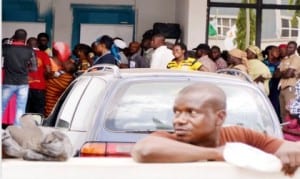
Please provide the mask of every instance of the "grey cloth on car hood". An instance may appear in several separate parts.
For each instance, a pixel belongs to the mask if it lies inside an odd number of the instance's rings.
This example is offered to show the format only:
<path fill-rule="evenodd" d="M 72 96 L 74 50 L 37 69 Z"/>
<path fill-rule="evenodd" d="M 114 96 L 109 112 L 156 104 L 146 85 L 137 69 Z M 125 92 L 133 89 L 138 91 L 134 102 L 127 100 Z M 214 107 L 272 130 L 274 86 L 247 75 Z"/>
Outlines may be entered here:
<path fill-rule="evenodd" d="M 37 126 L 35 122 L 31 117 L 31 115 L 27 115 L 20 118 L 21 126 L 11 126 L 7 127 L 7 129 L 2 131 L 2 149 L 5 156 L 18 158 L 22 158 L 25 160 L 48 161 L 65 161 L 72 156 L 73 150 L 72 144 L 67 136 L 63 133 L 53 128 Z"/>

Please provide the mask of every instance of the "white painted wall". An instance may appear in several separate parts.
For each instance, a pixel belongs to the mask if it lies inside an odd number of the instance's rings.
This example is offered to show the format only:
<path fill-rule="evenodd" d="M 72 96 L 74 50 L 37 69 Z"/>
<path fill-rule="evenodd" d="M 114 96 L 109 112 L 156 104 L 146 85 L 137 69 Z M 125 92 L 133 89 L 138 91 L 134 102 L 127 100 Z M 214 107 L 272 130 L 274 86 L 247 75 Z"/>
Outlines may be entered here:
<path fill-rule="evenodd" d="M 37 37 L 37 36 L 40 32 L 44 32 L 45 30 L 45 23 L 27 22 L 13 22 L 5 21 L 7 22 L 2 22 L 2 28 L 3 26 L 2 33 L 2 38 L 11 38 L 14 34 L 17 29 L 25 29 L 27 32 L 27 38 L 33 37 Z"/>
<path fill-rule="evenodd" d="M 183 40 L 183 42 L 187 44 L 188 49 L 191 49 L 195 47 L 200 43 L 204 43 L 205 42 L 206 30 L 206 13 L 207 1 L 203 0 L 176 0 L 176 21 L 181 25 L 183 32 L 182 36 Z"/>
<path fill-rule="evenodd" d="M 196 0 L 189 0 L 189 13 L 188 20 L 189 18 L 188 25 L 189 23 L 188 40 L 187 38 L 189 48 L 193 48 L 197 46 L 200 43 L 205 43 L 206 29 L 206 20 L 207 10 L 206 12 L 207 5 L 207 1 L 205 0 L 200 0 L 202 1 Z"/>
<path fill-rule="evenodd" d="M 136 11 L 136 32 L 135 37 L 137 40 L 141 40 L 143 34 L 146 30 L 151 29 L 154 22 L 167 22 L 171 23 L 175 22 L 175 0 L 150 0 L 152 1 L 146 0 L 62 0 L 54 0 L 53 6 L 54 10 L 54 35 L 53 39 L 56 41 L 58 40 L 67 42 L 71 44 L 72 22 L 72 10 L 70 7 L 71 4 L 78 4 L 101 5 L 131 5 L 135 7 Z"/>
<path fill-rule="evenodd" d="M 147 30 L 152 29 L 153 25 L 153 23 L 158 22 L 174 23 L 175 21 L 175 8 L 176 0 L 136 0 L 137 20 L 137 32 L 136 34 L 137 40 L 141 40 L 143 33 Z M 184 1 L 186 0 L 181 0 Z"/>
<path fill-rule="evenodd" d="M 176 22 L 179 23 L 182 31 L 181 36 L 182 41 L 186 44 L 188 45 L 188 41 L 187 43 L 188 37 L 189 26 L 188 24 L 189 0 L 176 0 L 176 12 L 175 16 L 176 18 Z"/>
<path fill-rule="evenodd" d="M 78 4 L 99 5 L 134 5 L 134 0 L 54 0 L 53 9 L 54 7 L 54 38 L 52 38 L 56 41 L 64 41 L 70 43 L 71 43 L 72 29 L 72 24 L 73 20 L 71 4 Z"/>
<path fill-rule="evenodd" d="M 51 34 L 51 38 L 55 41 L 63 41 L 71 44 L 72 28 L 72 23 L 73 21 L 71 4 L 105 5 L 132 5 L 136 11 L 136 20 L 135 39 L 140 41 L 144 32 L 147 30 L 152 29 L 153 23 L 157 22 L 176 23 L 180 23 L 182 30 L 182 38 L 189 48 L 190 49 L 205 41 L 206 12 L 207 0 L 37 0 L 41 15 L 46 14 L 49 10 L 53 9 L 53 31 Z"/>

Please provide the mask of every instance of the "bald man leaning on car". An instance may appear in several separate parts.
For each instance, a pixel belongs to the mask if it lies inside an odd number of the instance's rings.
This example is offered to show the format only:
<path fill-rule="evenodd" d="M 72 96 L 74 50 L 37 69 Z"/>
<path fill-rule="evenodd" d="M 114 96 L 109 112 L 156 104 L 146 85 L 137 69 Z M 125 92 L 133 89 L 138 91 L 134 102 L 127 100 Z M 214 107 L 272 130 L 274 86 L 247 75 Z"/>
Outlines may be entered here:
<path fill-rule="evenodd" d="M 286 141 L 268 136 L 262 133 L 256 132 L 252 130 L 236 126 L 226 127 L 221 127 L 226 117 L 226 96 L 222 89 L 214 85 L 207 83 L 198 83 L 186 87 L 180 91 L 174 103 L 174 120 L 173 118 L 174 133 L 172 134 L 163 131 L 159 131 L 152 134 L 137 142 L 131 153 L 133 159 L 139 162 L 193 162 L 201 160 L 224 160 L 223 151 L 225 143 L 230 142 L 241 142 L 275 155 L 280 159 L 283 165 L 283 171 L 287 174 L 293 174 L 300 165 L 300 143 Z"/>

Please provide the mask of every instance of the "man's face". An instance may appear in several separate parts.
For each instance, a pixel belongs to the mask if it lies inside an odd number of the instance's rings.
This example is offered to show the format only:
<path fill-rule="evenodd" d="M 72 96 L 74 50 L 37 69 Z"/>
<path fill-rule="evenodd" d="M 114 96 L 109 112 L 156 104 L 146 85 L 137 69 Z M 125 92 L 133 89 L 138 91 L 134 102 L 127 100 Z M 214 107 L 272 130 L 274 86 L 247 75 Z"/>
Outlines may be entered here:
<path fill-rule="evenodd" d="M 151 46 L 151 47 L 155 49 L 159 47 L 160 41 L 160 39 L 156 37 L 154 37 L 153 39 L 152 37 Z"/>
<path fill-rule="evenodd" d="M 143 43 L 141 44 L 143 49 L 147 50 L 147 49 L 151 48 L 151 41 L 153 40 L 149 39 L 145 39 L 141 42 Z"/>
<path fill-rule="evenodd" d="M 246 50 L 248 60 L 249 59 L 254 59 L 258 57 L 251 51 L 252 50 L 246 49 Z"/>
<path fill-rule="evenodd" d="M 203 56 L 204 54 L 204 50 L 202 49 L 197 49 L 196 52 L 196 57 L 199 58 Z"/>
<path fill-rule="evenodd" d="M 293 43 L 289 44 L 288 43 L 287 50 L 287 55 L 289 56 L 294 54 L 296 50 L 296 48 L 295 44 L 291 44 Z"/>
<path fill-rule="evenodd" d="M 212 57 L 214 60 L 218 59 L 221 55 L 220 51 L 217 49 L 216 48 L 212 48 Z"/>
<path fill-rule="evenodd" d="M 46 37 L 42 37 L 38 39 L 39 46 L 40 45 L 47 46 L 48 42 L 48 39 Z"/>
<path fill-rule="evenodd" d="M 229 54 L 228 63 L 229 64 L 236 65 L 241 63 L 241 59 L 238 58 L 234 56 L 230 55 Z"/>
<path fill-rule="evenodd" d="M 173 124 L 175 132 L 177 139 L 184 142 L 196 144 L 201 142 L 205 142 L 216 130 L 217 112 L 216 113 L 209 103 L 205 98 L 205 94 L 201 95 L 197 92 L 192 93 L 184 94 L 178 97 L 175 101 L 173 111 L 174 109 L 174 117 Z"/>
<path fill-rule="evenodd" d="M 137 51 L 138 53 L 138 51 L 140 47 L 139 43 L 131 43 L 129 46 L 129 51 L 131 54 L 135 54 Z"/>
<path fill-rule="evenodd" d="M 280 56 L 282 58 L 286 57 L 287 55 L 287 48 L 279 48 Z"/>
<path fill-rule="evenodd" d="M 96 45 L 95 50 L 96 54 L 102 55 L 104 48 L 105 50 L 105 45 L 100 43 L 101 44 L 98 44 Z"/>
<path fill-rule="evenodd" d="M 277 48 L 272 48 L 270 52 L 271 53 L 269 54 L 275 58 L 277 58 L 281 55 L 280 54 L 279 48 L 275 47 Z"/>

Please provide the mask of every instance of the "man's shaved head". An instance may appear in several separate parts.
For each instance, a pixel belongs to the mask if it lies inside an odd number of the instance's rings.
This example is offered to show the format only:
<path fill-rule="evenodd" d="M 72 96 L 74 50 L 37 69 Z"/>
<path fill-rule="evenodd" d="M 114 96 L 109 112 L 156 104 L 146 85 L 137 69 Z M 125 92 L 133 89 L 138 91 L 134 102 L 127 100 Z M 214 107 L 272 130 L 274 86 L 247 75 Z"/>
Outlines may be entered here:
<path fill-rule="evenodd" d="M 177 98 L 181 98 L 179 97 L 189 95 L 193 98 L 196 99 L 200 99 L 202 100 L 198 102 L 200 106 L 200 102 L 205 102 L 207 106 L 208 105 L 211 105 L 215 110 L 226 109 L 226 96 L 223 90 L 215 85 L 214 85 L 210 83 L 195 83 L 184 88 L 180 91 L 177 97 Z"/>

